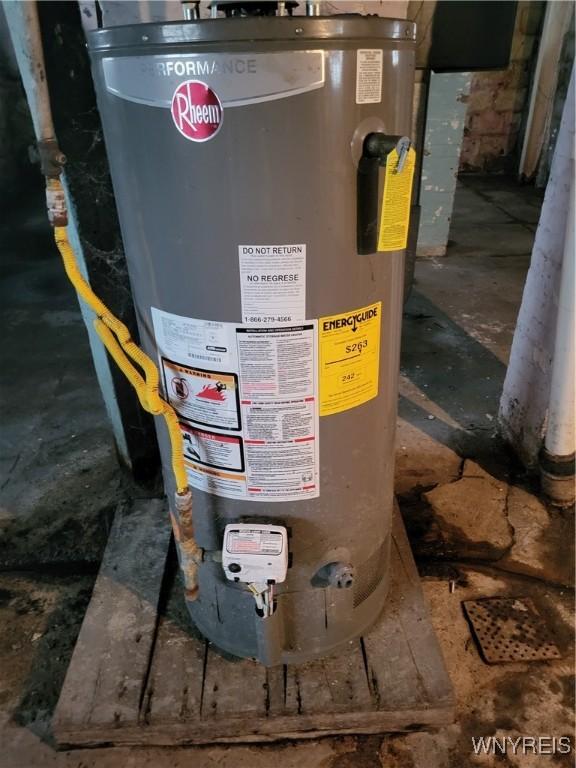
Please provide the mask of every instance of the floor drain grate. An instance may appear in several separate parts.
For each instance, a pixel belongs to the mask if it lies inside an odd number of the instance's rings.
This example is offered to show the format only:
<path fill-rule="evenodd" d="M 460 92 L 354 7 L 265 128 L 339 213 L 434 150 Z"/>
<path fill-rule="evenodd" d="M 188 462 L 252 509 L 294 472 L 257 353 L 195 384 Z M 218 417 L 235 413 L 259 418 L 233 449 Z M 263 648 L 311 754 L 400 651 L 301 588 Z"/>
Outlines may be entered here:
<path fill-rule="evenodd" d="M 543 619 L 529 598 L 486 598 L 480 600 L 463 602 L 464 610 L 471 624 L 475 637 L 486 662 L 491 663 L 522 661 L 526 662 L 551 659 L 559 659 L 561 655 Z"/>

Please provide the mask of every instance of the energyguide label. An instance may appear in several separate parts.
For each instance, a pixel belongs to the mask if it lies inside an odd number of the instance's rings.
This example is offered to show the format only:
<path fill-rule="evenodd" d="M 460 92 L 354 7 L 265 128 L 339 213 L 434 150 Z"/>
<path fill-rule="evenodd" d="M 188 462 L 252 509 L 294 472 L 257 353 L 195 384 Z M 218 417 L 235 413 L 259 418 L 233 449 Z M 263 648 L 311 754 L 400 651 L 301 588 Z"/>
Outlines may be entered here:
<path fill-rule="evenodd" d="M 382 303 L 378 302 L 350 312 L 319 318 L 320 415 L 325 416 L 341 412 L 358 406 L 377 396 L 378 392 L 380 349 L 380 336 Z"/>

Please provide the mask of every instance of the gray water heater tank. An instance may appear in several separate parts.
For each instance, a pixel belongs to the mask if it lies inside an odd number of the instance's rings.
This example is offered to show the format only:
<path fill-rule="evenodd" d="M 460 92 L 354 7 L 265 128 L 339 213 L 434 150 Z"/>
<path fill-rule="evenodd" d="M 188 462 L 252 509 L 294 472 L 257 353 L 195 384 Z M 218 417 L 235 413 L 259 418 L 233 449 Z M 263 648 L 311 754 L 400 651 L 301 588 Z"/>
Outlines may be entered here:
<path fill-rule="evenodd" d="M 416 29 L 407 21 L 355 16 L 232 18 L 106 28 L 89 34 L 89 47 L 142 344 L 159 366 L 163 393 L 179 416 L 193 501 L 196 538 L 206 554 L 199 571 L 199 597 L 188 604 L 194 625 L 219 648 L 238 656 L 255 658 L 268 665 L 299 662 L 330 652 L 368 629 L 382 610 L 388 589 L 393 505 L 393 474 L 405 244 L 414 156 L 406 137 L 410 132 Z M 157 426 L 168 496 L 174 491 L 168 437 L 161 422 Z"/>

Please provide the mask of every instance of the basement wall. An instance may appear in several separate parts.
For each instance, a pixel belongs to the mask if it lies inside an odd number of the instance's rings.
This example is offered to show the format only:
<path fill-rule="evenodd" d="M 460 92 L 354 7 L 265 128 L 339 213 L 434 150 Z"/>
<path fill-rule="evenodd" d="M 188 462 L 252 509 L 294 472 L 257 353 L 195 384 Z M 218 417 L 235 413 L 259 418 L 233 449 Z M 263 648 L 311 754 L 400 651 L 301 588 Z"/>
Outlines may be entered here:
<path fill-rule="evenodd" d="M 494 172 L 511 173 L 516 170 L 521 146 L 523 123 L 529 100 L 529 87 L 534 63 L 537 53 L 539 36 L 546 2 L 521 0 L 518 5 L 509 67 L 505 70 L 477 72 L 472 77 L 460 162 L 460 172 Z"/>

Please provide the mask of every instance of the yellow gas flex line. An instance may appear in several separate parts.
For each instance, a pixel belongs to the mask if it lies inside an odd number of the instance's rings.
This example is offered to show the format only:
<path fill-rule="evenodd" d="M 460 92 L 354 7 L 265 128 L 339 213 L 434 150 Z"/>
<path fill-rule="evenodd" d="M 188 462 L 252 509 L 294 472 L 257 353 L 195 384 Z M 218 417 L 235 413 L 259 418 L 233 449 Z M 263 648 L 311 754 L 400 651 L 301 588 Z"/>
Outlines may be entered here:
<path fill-rule="evenodd" d="M 159 396 L 159 373 L 153 361 L 134 343 L 126 326 L 116 318 L 94 292 L 79 270 L 73 250 L 69 243 L 66 226 L 54 226 L 55 241 L 62 258 L 67 276 L 79 295 L 95 313 L 94 327 L 106 349 L 134 388 L 142 407 L 153 415 L 163 417 L 167 426 L 171 447 L 171 461 L 177 489 L 175 499 L 177 518 L 171 515 L 184 578 L 186 596 L 190 601 L 198 597 L 198 567 L 203 558 L 203 551 L 196 542 L 193 529 L 192 508 L 192 498 L 185 469 L 182 436 L 175 410 Z M 143 377 L 129 358 L 143 370 Z"/>
<path fill-rule="evenodd" d="M 94 312 L 97 316 L 94 323 L 97 333 L 110 354 L 135 389 L 142 407 L 152 415 L 164 417 L 171 442 L 172 464 L 178 494 L 183 495 L 189 491 L 185 467 L 181 433 L 175 411 L 159 396 L 159 375 L 155 364 L 133 341 L 127 327 L 117 319 L 93 291 L 78 269 L 74 254 L 68 240 L 66 227 L 54 227 L 55 241 L 62 258 L 67 276 L 79 295 Z M 128 356 L 141 367 L 144 373 L 144 379 L 128 358 Z"/>
<path fill-rule="evenodd" d="M 185 469 L 182 438 L 176 412 L 159 396 L 159 373 L 153 361 L 134 343 L 126 326 L 117 319 L 93 291 L 80 272 L 64 226 L 54 226 L 55 241 L 62 258 L 67 276 L 79 295 L 97 316 L 94 321 L 94 326 L 104 346 L 134 388 L 143 408 L 153 415 L 163 417 L 167 426 L 171 447 L 171 461 L 177 489 L 175 499 L 177 518 L 171 515 L 184 578 L 186 598 L 194 601 L 198 595 L 198 567 L 203 558 L 203 551 L 195 541 L 192 514 L 192 498 Z M 138 364 L 144 373 L 143 377 L 128 357 Z"/>

